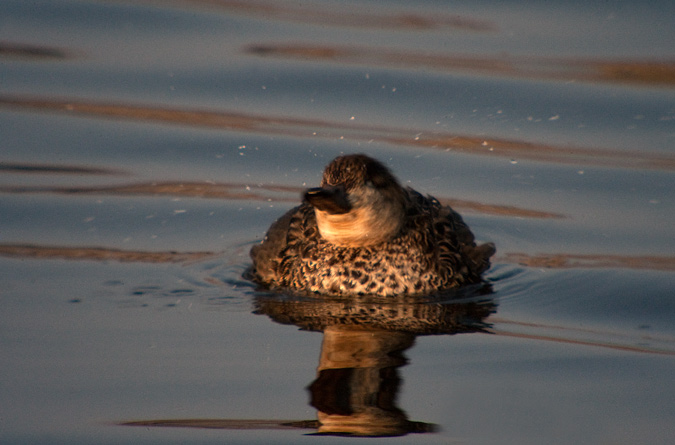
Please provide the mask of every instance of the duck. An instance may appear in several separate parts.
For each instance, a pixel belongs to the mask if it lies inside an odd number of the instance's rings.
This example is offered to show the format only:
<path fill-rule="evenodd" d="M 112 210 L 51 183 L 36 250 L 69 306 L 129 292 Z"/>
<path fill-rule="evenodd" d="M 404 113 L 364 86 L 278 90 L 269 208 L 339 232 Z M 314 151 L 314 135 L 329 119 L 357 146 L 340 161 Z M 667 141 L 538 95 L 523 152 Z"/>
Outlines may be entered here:
<path fill-rule="evenodd" d="M 302 203 L 287 212 L 272 224 L 262 241 L 250 249 L 252 264 L 247 275 L 265 289 L 344 297 L 373 295 L 383 297 L 428 295 L 482 281 L 481 274 L 490 267 L 490 257 L 496 252 L 494 243 L 477 244 L 473 234 L 461 216 L 449 206 L 443 205 L 434 197 L 423 195 L 409 187 L 403 187 L 387 167 L 377 160 L 365 154 L 350 154 L 337 157 L 325 167 L 320 186 L 307 189 L 302 196 Z"/>

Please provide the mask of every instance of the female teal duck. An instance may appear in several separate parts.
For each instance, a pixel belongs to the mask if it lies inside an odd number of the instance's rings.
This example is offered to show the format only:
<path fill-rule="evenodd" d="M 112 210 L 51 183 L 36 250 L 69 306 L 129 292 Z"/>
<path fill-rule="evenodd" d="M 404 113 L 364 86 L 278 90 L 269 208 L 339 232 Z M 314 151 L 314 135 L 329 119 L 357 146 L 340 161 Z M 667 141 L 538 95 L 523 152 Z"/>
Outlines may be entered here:
<path fill-rule="evenodd" d="M 490 266 L 489 258 L 495 253 L 494 243 L 475 245 L 474 236 L 459 214 L 430 196 L 425 197 L 410 188 L 403 188 L 387 168 L 376 160 L 362 154 L 337 157 L 325 169 L 320 187 L 306 190 L 302 204 L 290 210 L 272 225 L 263 241 L 251 249 L 253 264 L 250 273 L 255 281 L 269 288 L 341 296 L 368 295 L 388 296 L 401 295 L 422 295 L 481 281 L 481 273 Z"/>

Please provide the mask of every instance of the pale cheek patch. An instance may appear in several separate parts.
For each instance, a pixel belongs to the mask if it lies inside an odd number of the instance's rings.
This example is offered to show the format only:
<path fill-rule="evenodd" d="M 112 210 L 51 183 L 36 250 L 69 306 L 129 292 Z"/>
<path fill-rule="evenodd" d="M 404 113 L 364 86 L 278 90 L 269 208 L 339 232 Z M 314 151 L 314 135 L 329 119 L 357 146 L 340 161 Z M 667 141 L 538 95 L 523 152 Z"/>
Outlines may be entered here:
<path fill-rule="evenodd" d="M 359 247 L 372 245 L 387 241 L 397 235 L 401 227 L 403 218 L 403 210 L 388 205 L 388 207 L 377 210 L 372 207 L 356 209 L 346 214 L 340 215 L 333 215 L 320 211 L 316 211 L 318 227 L 322 237 L 331 243 L 345 247 Z"/>

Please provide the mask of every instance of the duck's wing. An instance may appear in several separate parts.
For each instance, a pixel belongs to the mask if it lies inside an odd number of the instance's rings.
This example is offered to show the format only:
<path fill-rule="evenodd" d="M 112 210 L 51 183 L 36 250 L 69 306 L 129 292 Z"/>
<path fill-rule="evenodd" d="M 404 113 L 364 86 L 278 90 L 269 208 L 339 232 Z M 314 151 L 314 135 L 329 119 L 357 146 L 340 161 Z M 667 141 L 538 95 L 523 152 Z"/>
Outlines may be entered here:
<path fill-rule="evenodd" d="M 271 225 L 261 243 L 256 245 L 251 248 L 250 254 L 253 264 L 251 271 L 253 278 L 262 283 L 269 284 L 275 281 L 277 273 L 277 267 L 281 255 L 287 245 L 290 226 L 293 219 L 298 213 L 302 206 L 298 206 L 288 211 Z"/>
<path fill-rule="evenodd" d="M 461 276 L 468 275 L 473 282 L 479 280 L 481 273 L 488 269 L 490 265 L 489 259 L 495 252 L 494 243 L 476 244 L 474 235 L 459 213 L 455 211 L 449 206 L 441 204 L 437 199 L 430 196 L 423 196 L 412 189 L 408 189 L 409 196 L 414 205 L 419 207 L 421 213 L 428 214 L 431 219 L 430 223 L 433 231 L 440 262 L 447 265 L 447 269 Z"/>
<path fill-rule="evenodd" d="M 474 235 L 464 221 L 462 217 L 449 206 L 442 206 L 438 214 L 438 219 L 444 222 L 456 237 L 458 246 L 457 247 L 461 253 L 463 258 L 463 262 L 473 276 L 478 280 L 482 273 L 490 267 L 490 257 L 494 255 L 496 251 L 495 245 L 492 243 L 476 244 Z"/>

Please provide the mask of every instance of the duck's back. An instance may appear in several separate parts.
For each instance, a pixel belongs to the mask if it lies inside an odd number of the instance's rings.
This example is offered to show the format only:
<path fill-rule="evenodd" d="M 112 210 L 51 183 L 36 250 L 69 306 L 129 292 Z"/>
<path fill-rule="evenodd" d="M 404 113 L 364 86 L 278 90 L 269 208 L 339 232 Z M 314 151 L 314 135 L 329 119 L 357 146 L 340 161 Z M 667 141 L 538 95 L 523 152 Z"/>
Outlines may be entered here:
<path fill-rule="evenodd" d="M 421 229 L 426 233 L 431 234 L 437 247 L 439 271 L 440 275 L 447 275 L 446 283 L 450 283 L 449 287 L 454 287 L 458 285 L 480 282 L 482 273 L 490 267 L 490 258 L 495 252 L 495 247 L 493 243 L 488 243 L 476 245 L 474 235 L 464 221 L 462 217 L 449 206 L 444 206 L 437 200 L 430 196 L 425 197 L 412 189 L 408 189 L 409 197 L 414 201 L 419 212 L 430 216 L 432 229 Z"/>

